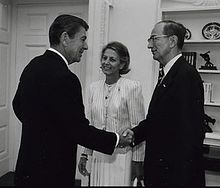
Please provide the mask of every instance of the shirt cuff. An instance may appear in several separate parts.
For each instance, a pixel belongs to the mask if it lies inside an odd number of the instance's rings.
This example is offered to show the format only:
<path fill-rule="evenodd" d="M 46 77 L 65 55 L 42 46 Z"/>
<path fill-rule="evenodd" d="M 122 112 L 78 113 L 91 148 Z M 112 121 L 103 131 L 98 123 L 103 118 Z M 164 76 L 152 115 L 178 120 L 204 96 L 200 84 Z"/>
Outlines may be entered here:
<path fill-rule="evenodd" d="M 115 133 L 117 137 L 117 139 L 115 147 L 117 147 L 119 143 L 119 140 L 120 138 L 118 133 Z"/>

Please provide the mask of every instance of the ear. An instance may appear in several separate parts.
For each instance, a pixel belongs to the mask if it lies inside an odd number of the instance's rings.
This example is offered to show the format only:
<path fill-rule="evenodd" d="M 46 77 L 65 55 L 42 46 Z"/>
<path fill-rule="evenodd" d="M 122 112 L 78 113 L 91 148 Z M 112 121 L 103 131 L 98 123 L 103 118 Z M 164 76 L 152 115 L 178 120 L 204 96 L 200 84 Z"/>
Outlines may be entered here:
<path fill-rule="evenodd" d="M 120 63 L 120 70 L 122 70 L 124 68 L 125 64 L 126 63 Z"/>
<path fill-rule="evenodd" d="M 67 44 L 69 36 L 67 33 L 68 32 L 63 32 L 60 37 L 60 43 L 64 45 L 62 46 L 67 46 L 68 42 Z"/>
<path fill-rule="evenodd" d="M 176 46 L 177 44 L 178 39 L 176 35 L 172 35 L 172 37 L 171 35 L 169 39 L 170 41 L 170 47 L 172 48 Z"/>

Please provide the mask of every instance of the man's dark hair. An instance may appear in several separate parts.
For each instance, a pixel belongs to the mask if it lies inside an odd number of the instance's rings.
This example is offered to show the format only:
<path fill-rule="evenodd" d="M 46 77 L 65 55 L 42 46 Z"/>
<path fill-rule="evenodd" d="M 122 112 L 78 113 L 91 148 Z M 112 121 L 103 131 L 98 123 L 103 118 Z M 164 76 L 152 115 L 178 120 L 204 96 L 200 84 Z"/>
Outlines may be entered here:
<path fill-rule="evenodd" d="M 178 39 L 177 45 L 179 49 L 182 49 L 184 44 L 184 41 L 186 33 L 186 29 L 183 25 L 183 24 L 176 22 L 175 22 L 171 20 L 164 20 L 158 23 L 165 23 L 164 27 L 163 34 L 170 36 L 172 35 L 176 35 Z"/>
<path fill-rule="evenodd" d="M 63 32 L 67 32 L 70 38 L 73 38 L 76 33 L 78 32 L 80 27 L 84 27 L 86 31 L 90 28 L 89 27 L 87 23 L 82 19 L 78 17 L 71 15 L 64 14 L 59 16 L 54 20 L 54 21 L 50 27 L 49 32 L 49 41 L 51 46 L 58 45 L 60 42 L 60 37 Z"/>

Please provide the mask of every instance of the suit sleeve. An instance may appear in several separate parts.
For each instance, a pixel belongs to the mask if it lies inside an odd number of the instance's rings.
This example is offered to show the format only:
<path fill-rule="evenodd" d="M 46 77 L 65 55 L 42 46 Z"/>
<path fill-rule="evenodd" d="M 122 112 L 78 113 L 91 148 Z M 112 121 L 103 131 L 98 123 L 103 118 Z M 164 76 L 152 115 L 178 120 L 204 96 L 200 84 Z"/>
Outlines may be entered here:
<path fill-rule="evenodd" d="M 27 72 L 28 72 L 28 68 L 25 68 L 23 72 L 19 81 L 18 87 L 14 97 L 12 101 L 12 105 L 14 112 L 16 116 L 22 124 L 23 126 L 26 121 L 27 117 L 27 114 L 36 114 L 34 109 L 32 104 L 33 103 L 29 102 L 33 97 L 34 99 L 33 101 L 37 102 L 35 95 L 36 95 L 35 85 L 36 85 L 34 80 L 33 77 L 34 76 L 29 76 Z M 28 106 L 29 108 L 26 107 Z"/>
<path fill-rule="evenodd" d="M 136 127 L 140 121 L 144 119 L 145 115 L 144 102 L 141 86 L 139 82 L 135 82 L 135 84 L 130 90 L 128 94 L 128 104 L 127 102 L 128 107 L 129 117 L 131 125 L 132 128 Z M 133 148 L 133 155 L 132 157 L 133 161 L 142 161 L 144 160 L 145 148 L 145 142 L 143 142 Z"/>
<path fill-rule="evenodd" d="M 147 142 L 147 134 L 145 133 L 148 133 L 148 126 L 150 126 L 149 120 L 147 116 L 145 119 L 140 122 L 139 123 L 136 127 L 132 128 L 132 130 L 134 133 L 134 145 L 137 145 L 146 140 Z"/>
<path fill-rule="evenodd" d="M 20 94 L 19 90 L 20 92 L 20 88 L 21 86 L 19 82 L 19 85 L 13 100 L 12 103 L 13 108 L 14 112 L 18 119 L 22 122 L 22 114 L 20 100 Z"/>
<path fill-rule="evenodd" d="M 179 104 L 179 129 L 182 133 L 182 137 L 183 141 L 186 137 L 187 138 L 186 142 L 181 142 L 187 144 L 190 146 L 190 143 L 194 143 L 198 146 L 202 146 L 203 142 L 204 133 L 203 130 L 203 125 L 204 103 L 204 95 L 202 81 L 198 73 L 194 71 L 187 75 L 186 74 L 184 79 L 182 79 L 182 84 L 181 82 L 182 87 L 176 89 L 181 93 L 179 101 L 181 101 Z M 192 156 L 191 151 L 190 149 L 185 151 L 184 155 L 187 157 Z M 183 147 L 187 148 L 187 145 Z"/>
<path fill-rule="evenodd" d="M 115 148 L 117 137 L 115 133 L 100 130 L 94 127 L 89 125 L 89 121 L 86 118 L 84 112 L 84 107 L 82 99 L 81 85 L 77 77 L 75 75 L 71 77 L 70 76 L 62 78 L 58 80 L 55 86 L 55 90 L 52 95 L 51 106 L 55 106 L 54 107 L 55 114 L 59 114 L 58 121 L 63 121 L 63 124 L 66 129 L 67 135 L 69 139 L 87 148 L 92 149 L 108 154 L 112 154 Z"/>

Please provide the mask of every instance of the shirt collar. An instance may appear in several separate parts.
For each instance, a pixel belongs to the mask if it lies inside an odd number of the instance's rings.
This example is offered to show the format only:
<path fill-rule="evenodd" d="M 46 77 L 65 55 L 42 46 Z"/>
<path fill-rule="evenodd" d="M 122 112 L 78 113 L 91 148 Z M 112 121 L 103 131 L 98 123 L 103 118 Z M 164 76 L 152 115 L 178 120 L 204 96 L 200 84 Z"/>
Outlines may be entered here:
<path fill-rule="evenodd" d="M 176 56 L 167 63 L 164 67 L 164 77 L 166 75 L 171 68 L 178 58 L 182 56 L 182 54 L 179 54 Z"/>
<path fill-rule="evenodd" d="M 48 50 L 56 53 L 57 54 L 63 59 L 67 66 L 68 66 L 68 62 L 64 56 L 59 52 L 53 48 L 49 48 Z"/>

